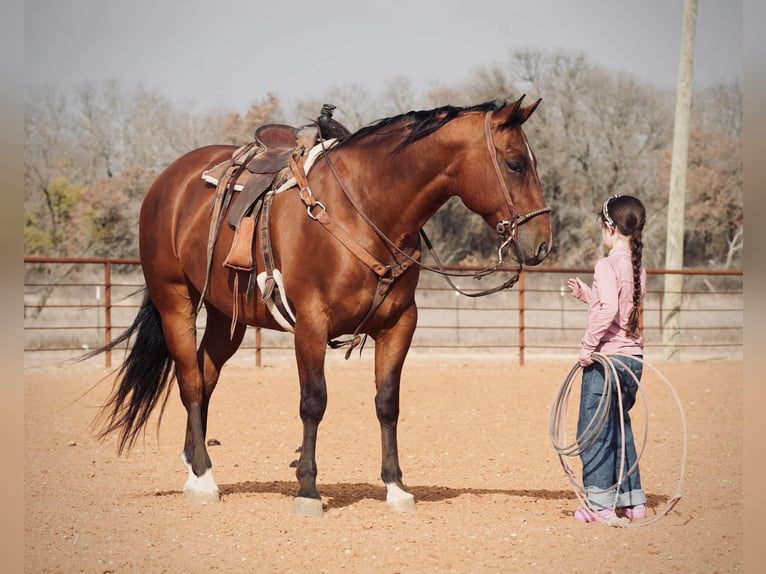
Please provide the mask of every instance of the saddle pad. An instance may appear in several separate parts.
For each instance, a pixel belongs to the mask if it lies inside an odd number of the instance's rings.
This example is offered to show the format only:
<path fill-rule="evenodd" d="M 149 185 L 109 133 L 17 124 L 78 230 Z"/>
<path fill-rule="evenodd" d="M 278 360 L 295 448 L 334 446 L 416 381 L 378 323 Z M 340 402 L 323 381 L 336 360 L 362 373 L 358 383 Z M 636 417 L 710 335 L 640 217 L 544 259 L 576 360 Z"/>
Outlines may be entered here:
<path fill-rule="evenodd" d="M 221 178 L 232 164 L 232 160 L 227 160 L 207 170 L 202 173 L 202 179 L 208 183 L 217 186 Z M 234 187 L 234 191 L 242 191 L 248 178 L 240 176 L 238 181 Z"/>
<path fill-rule="evenodd" d="M 336 138 L 324 141 L 324 147 L 321 143 L 316 145 L 309 150 L 304 166 L 305 173 L 308 174 L 311 168 L 319 155 L 326 149 L 330 149 L 336 145 L 338 140 Z M 202 179 L 208 183 L 217 186 L 221 178 L 232 163 L 231 160 L 227 160 L 207 170 L 202 173 Z M 235 191 L 242 191 L 250 176 L 250 172 L 245 170 L 238 180 L 234 187 Z M 297 182 L 294 177 L 291 177 L 274 192 L 279 193 L 296 186 Z"/>

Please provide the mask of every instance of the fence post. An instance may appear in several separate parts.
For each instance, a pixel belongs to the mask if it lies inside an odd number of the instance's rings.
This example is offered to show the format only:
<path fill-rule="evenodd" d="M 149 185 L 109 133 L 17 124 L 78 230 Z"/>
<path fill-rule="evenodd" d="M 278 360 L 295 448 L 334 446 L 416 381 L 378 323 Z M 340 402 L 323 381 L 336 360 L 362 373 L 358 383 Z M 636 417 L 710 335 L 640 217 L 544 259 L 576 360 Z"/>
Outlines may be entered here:
<path fill-rule="evenodd" d="M 262 367 L 262 359 L 261 355 L 262 349 L 262 335 L 260 327 L 255 327 L 255 353 L 256 367 Z"/>
<path fill-rule="evenodd" d="M 105 345 L 109 345 L 111 342 L 111 330 L 112 326 L 111 315 L 111 264 L 108 260 L 105 264 L 104 276 L 105 274 L 104 297 L 105 329 Z M 111 349 L 107 348 L 105 355 L 106 368 L 111 368 L 112 364 Z"/>
<path fill-rule="evenodd" d="M 519 356 L 520 366 L 524 366 L 525 342 L 525 326 L 524 322 L 525 292 L 525 277 L 524 273 L 521 273 L 518 285 L 519 299 Z"/>

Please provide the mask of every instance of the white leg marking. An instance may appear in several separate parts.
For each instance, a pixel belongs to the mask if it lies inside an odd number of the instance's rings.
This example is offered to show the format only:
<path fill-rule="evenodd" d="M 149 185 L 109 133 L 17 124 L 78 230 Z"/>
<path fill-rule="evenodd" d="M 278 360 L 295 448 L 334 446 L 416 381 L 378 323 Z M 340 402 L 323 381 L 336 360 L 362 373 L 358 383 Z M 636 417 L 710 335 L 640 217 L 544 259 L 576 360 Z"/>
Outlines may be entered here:
<path fill-rule="evenodd" d="M 219 489 L 213 476 L 212 469 L 208 469 L 202 476 L 198 477 L 195 475 L 190 464 L 186 459 L 185 454 L 182 454 L 181 459 L 188 471 L 188 477 L 183 490 L 186 497 L 198 504 L 205 504 L 216 503 L 220 501 Z"/>
<path fill-rule="evenodd" d="M 409 512 L 415 510 L 415 501 L 413 495 L 405 491 L 400 487 L 394 483 L 386 483 L 387 493 L 386 501 L 389 509 L 399 512 Z"/>

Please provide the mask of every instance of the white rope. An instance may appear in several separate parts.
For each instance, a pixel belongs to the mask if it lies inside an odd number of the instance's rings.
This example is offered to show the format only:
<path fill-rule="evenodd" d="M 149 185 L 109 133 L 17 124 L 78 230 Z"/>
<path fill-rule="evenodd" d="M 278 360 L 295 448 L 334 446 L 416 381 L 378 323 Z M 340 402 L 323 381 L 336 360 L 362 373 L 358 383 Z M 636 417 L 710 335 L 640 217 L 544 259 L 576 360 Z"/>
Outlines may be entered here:
<path fill-rule="evenodd" d="M 567 443 L 566 420 L 572 386 L 582 368 L 578 362 L 571 368 L 557 392 L 551 412 L 549 427 L 549 433 L 563 469 L 581 503 L 600 521 L 615 526 L 643 526 L 653 523 L 672 510 L 681 497 L 686 465 L 687 443 L 686 419 L 681 401 L 672 385 L 660 371 L 648 362 L 633 355 L 616 354 L 608 356 L 597 353 L 593 353 L 593 360 L 603 366 L 605 374 L 605 385 L 595 413 L 581 433 L 572 443 Z M 569 457 L 578 457 L 590 447 L 601 432 L 609 419 L 613 388 L 617 390 L 621 437 L 620 470 L 618 480 L 614 485 L 602 490 L 589 489 L 595 493 L 610 492 L 613 488 L 617 498 L 622 483 L 637 470 L 647 444 L 649 433 L 649 410 L 645 391 L 635 375 L 620 358 L 638 360 L 643 366 L 651 369 L 665 383 L 675 400 L 681 419 L 683 446 L 677 490 L 660 512 L 650 519 L 631 522 L 625 519 L 606 519 L 600 516 L 588 500 L 584 486 L 567 459 Z M 645 426 L 641 448 L 637 452 L 636 462 L 625 471 L 625 441 L 624 416 L 621 387 L 617 384 L 618 378 L 615 363 L 623 367 L 633 378 L 643 402 Z"/>

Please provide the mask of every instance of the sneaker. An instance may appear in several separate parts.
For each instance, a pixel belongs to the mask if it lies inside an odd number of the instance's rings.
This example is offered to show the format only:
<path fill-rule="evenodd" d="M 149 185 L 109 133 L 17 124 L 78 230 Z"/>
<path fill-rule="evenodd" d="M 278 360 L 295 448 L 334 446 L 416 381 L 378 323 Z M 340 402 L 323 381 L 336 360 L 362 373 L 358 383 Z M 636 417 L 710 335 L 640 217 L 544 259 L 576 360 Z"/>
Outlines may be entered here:
<path fill-rule="evenodd" d="M 607 521 L 617 516 L 613 509 L 603 509 L 594 511 L 586 508 L 579 508 L 574 515 L 576 521 L 583 523 L 588 523 L 595 522 L 600 519 Z"/>
<path fill-rule="evenodd" d="M 641 519 L 645 518 L 646 514 L 646 504 L 641 504 L 630 507 L 624 507 L 624 513 L 627 518 L 632 520 L 637 519 Z"/>

